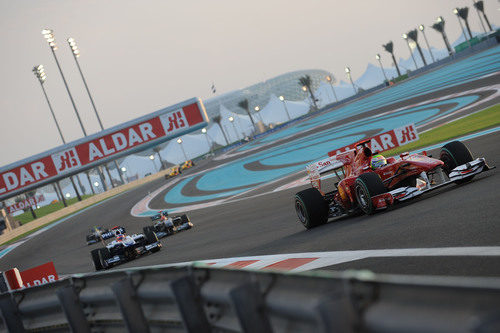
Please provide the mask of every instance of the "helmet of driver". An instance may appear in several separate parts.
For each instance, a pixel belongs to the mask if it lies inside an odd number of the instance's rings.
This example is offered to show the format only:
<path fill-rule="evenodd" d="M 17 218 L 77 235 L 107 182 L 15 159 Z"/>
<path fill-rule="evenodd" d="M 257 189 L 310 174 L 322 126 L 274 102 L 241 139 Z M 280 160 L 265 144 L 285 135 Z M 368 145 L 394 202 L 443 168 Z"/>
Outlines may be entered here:
<path fill-rule="evenodd" d="M 116 237 L 116 241 L 120 242 L 124 240 L 125 236 L 122 234 L 118 234 Z"/>
<path fill-rule="evenodd" d="M 371 161 L 371 168 L 374 170 L 381 167 L 386 165 L 387 163 L 386 159 L 383 155 L 379 154 L 375 154 L 377 155 L 373 155 Z"/>

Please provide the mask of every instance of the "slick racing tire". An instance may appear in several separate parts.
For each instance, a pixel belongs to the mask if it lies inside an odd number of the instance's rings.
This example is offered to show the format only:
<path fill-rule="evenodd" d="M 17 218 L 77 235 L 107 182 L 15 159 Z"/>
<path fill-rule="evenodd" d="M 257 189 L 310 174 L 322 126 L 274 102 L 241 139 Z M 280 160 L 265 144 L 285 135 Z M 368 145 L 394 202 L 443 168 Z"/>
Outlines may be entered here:
<path fill-rule="evenodd" d="M 145 234 L 147 244 L 151 244 L 157 242 L 158 242 L 158 238 L 156 234 L 156 233 L 151 230 L 144 230 L 144 236 Z M 161 248 L 162 247 L 158 247 L 151 249 L 152 254 L 153 253 L 158 252 Z"/>
<path fill-rule="evenodd" d="M 89 245 L 93 243 L 95 242 L 93 241 L 97 241 L 95 236 L 93 235 L 87 235 L 86 238 L 87 245 Z"/>
<path fill-rule="evenodd" d="M 145 226 L 144 228 L 143 226 L 143 231 L 144 235 L 145 235 L 150 232 L 153 232 L 154 234 L 154 227 L 150 226 Z"/>
<path fill-rule="evenodd" d="M 315 188 L 310 188 L 296 193 L 295 198 L 295 209 L 300 222 L 304 225 L 305 228 L 309 229 L 326 223 L 328 219 L 328 212 L 329 208 L 328 204 L 325 200 L 321 193 Z"/>
<path fill-rule="evenodd" d="M 101 264 L 100 257 L 99 259 L 99 255 L 98 251 L 101 249 L 94 249 L 91 251 L 91 255 L 92 261 L 94 265 L 96 271 L 102 270 L 103 268 Z"/>
<path fill-rule="evenodd" d="M 360 175 L 355 181 L 355 189 L 356 199 L 361 210 L 366 214 L 370 215 L 374 213 L 375 209 L 372 202 L 372 197 L 381 194 L 388 192 L 382 181 L 379 175 L 373 172 L 369 172 Z"/>
<path fill-rule="evenodd" d="M 459 141 L 455 141 L 448 143 L 441 148 L 440 156 L 440 160 L 444 162 L 443 169 L 447 175 L 456 167 L 467 163 L 472 161 L 473 157 L 471 153 L 467 147 L 463 143 Z M 461 184 L 471 180 L 475 175 L 459 180 L 454 183 Z"/>
<path fill-rule="evenodd" d="M 186 214 L 182 214 L 184 215 L 181 215 L 181 224 L 184 224 L 189 222 L 189 219 L 187 215 Z"/>
<path fill-rule="evenodd" d="M 91 255 L 96 271 L 97 271 L 108 268 L 105 262 L 106 259 L 110 259 L 111 257 L 109 250 L 106 248 L 99 248 L 91 251 Z"/>

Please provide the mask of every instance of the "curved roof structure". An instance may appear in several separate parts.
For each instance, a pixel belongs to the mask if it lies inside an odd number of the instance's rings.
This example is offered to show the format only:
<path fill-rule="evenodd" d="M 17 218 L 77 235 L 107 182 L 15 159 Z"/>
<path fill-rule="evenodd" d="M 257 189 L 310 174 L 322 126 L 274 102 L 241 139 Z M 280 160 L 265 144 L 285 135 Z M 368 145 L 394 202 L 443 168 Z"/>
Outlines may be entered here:
<path fill-rule="evenodd" d="M 204 104 L 209 118 L 219 114 L 221 104 L 233 113 L 246 114 L 244 110 L 237 105 L 242 99 L 248 99 L 251 112 L 258 105 L 261 109 L 269 102 L 271 95 L 280 96 L 284 96 L 287 101 L 302 101 L 308 97 L 308 93 L 303 91 L 298 82 L 299 78 L 306 75 L 310 75 L 312 82 L 312 87 L 313 91 L 317 89 L 322 81 L 326 81 L 326 76 L 334 76 L 326 70 L 310 69 L 312 70 L 303 70 L 286 73 L 270 79 L 242 89 L 232 91 L 212 98 L 204 99 Z"/>

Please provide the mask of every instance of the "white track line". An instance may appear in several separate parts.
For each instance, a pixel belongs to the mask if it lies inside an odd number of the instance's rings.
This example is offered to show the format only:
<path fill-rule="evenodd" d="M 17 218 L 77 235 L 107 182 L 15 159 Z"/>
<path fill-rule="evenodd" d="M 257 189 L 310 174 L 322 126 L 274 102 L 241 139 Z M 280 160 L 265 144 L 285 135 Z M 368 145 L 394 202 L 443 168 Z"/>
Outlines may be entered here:
<path fill-rule="evenodd" d="M 342 251 L 296 253 L 274 255 L 252 256 L 214 259 L 173 264 L 171 266 L 183 266 L 196 263 L 218 268 L 236 268 L 256 270 L 267 269 L 274 269 L 273 264 L 277 269 L 295 272 L 301 272 L 344 263 L 370 258 L 413 257 L 464 257 L 476 256 L 479 257 L 495 257 L 500 256 L 500 246 L 489 246 L 485 247 L 453 247 L 431 248 L 414 248 L 392 249 Z"/>

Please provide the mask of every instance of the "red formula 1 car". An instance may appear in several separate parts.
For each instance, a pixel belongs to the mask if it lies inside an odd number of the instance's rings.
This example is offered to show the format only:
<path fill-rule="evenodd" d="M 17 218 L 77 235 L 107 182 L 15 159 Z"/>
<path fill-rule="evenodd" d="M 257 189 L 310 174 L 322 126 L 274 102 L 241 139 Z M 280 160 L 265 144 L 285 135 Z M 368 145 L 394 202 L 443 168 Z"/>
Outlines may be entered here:
<path fill-rule="evenodd" d="M 477 174 L 490 169 L 483 158 L 473 159 L 472 155 L 466 146 L 459 141 L 450 142 L 442 147 L 439 159 L 432 158 L 424 152 L 420 154 L 413 154 L 403 153 L 397 158 L 391 157 L 386 159 L 381 155 L 373 153 L 368 146 L 370 139 L 357 144 L 356 148 L 306 166 L 307 174 L 313 187 L 299 192 L 295 196 L 295 208 L 300 221 L 307 229 L 326 223 L 330 218 L 353 214 L 360 211 L 370 215 L 379 210 L 384 209 L 396 202 L 407 200 L 439 187 L 453 183 L 461 183 L 469 181 Z M 323 188 L 327 181 L 334 182 L 333 191 L 328 191 Z M 374 166 L 375 162 L 381 164 Z"/>

